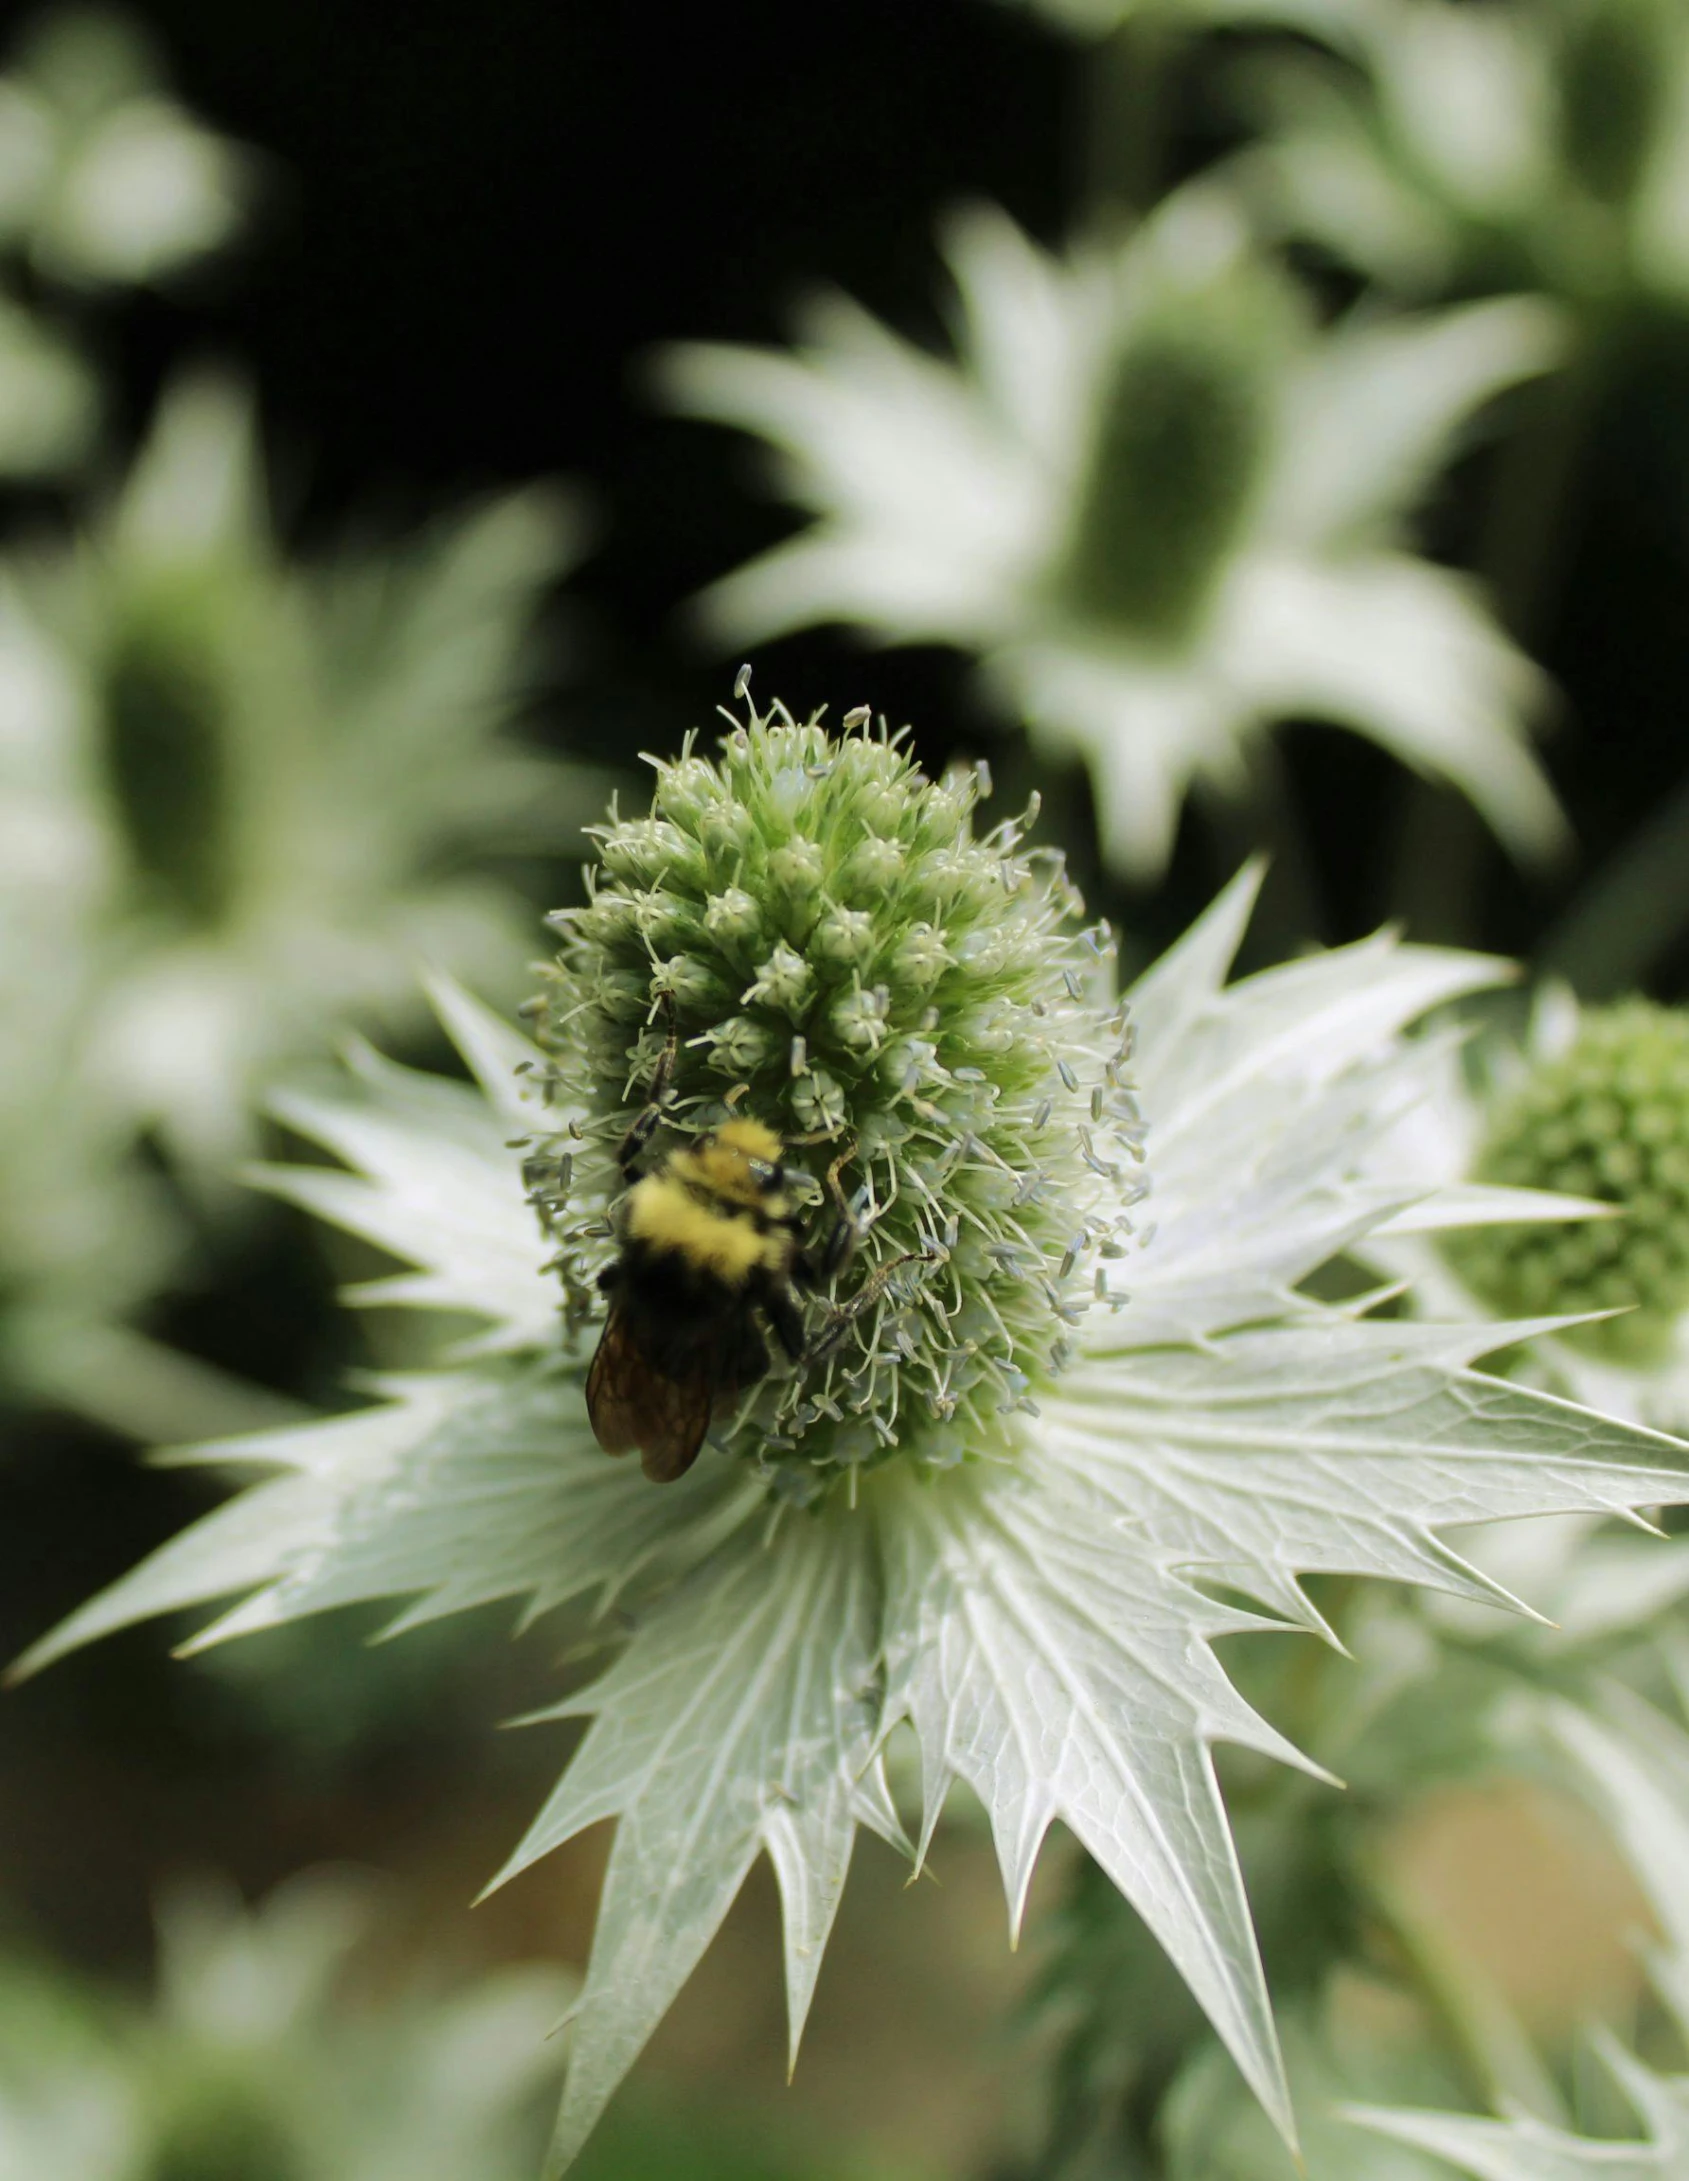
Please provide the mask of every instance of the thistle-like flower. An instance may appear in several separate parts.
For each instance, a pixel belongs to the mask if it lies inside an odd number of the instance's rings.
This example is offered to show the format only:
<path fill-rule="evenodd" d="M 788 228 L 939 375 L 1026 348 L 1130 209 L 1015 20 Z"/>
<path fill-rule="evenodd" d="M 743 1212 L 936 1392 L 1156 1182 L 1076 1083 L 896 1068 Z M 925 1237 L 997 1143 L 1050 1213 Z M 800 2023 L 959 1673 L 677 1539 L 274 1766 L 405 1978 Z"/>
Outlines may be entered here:
<path fill-rule="evenodd" d="M 1244 155 L 1242 172 L 1274 222 L 1321 243 L 1401 293 L 1418 296 L 1538 287 L 1601 319 L 1640 303 L 1680 313 L 1689 305 L 1689 177 L 1684 116 L 1689 110 L 1689 20 L 1674 0 L 1548 0 L 1528 7 L 1505 0 L 1370 0 L 1348 11 L 1339 43 L 1350 59 L 1343 65 L 1312 55 L 1280 56 L 1261 72 L 1268 141 Z"/>
<path fill-rule="evenodd" d="M 690 345 L 669 355 L 665 385 L 679 408 L 763 434 L 781 451 L 783 489 L 819 516 L 816 526 L 716 585 L 702 603 L 709 627 L 733 647 L 818 622 L 845 621 L 886 642 L 944 641 L 976 655 L 995 708 L 1049 749 L 1078 754 L 1091 769 L 1105 853 L 1120 870 L 1153 878 L 1168 856 L 1182 800 L 1193 783 L 1232 797 L 1247 793 L 1249 743 L 1278 720 L 1309 715 L 1349 726 L 1466 794 L 1515 853 L 1538 858 L 1561 844 L 1563 823 L 1522 731 L 1541 685 L 1465 581 L 1404 547 L 1403 520 L 1474 411 L 1499 390 L 1548 366 L 1557 352 L 1553 314 L 1524 298 L 1405 320 L 1358 320 L 1319 335 L 1287 276 L 1251 251 L 1237 210 L 1211 187 L 1194 184 L 1171 198 L 1123 244 L 1050 259 L 998 212 L 979 208 L 951 222 L 945 249 L 960 295 L 959 364 L 940 363 L 838 298 L 812 307 L 799 353 Z"/>
<path fill-rule="evenodd" d="M 1518 1329 L 1374 1319 L 1303 1292 L 1313 1270 L 1401 1212 L 1434 1226 L 1442 1208 L 1377 1182 L 1368 1159 L 1421 1077 L 1407 1022 L 1498 974 L 1493 963 L 1380 939 L 1225 986 L 1253 893 L 1246 875 L 1124 1001 L 1060 866 L 1012 823 L 975 835 L 976 774 L 927 780 L 896 737 L 852 714 L 840 739 L 776 710 L 735 723 L 714 760 L 693 749 L 659 766 L 651 815 L 606 826 L 589 904 L 568 914 L 532 1046 L 448 987 L 439 1000 L 480 1091 L 363 1059 L 357 1096 L 292 1096 L 282 1111 L 353 1170 L 284 1169 L 274 1185 L 414 1267 L 365 1296 L 454 1314 L 459 1347 L 357 1413 L 207 1451 L 281 1472 L 183 1535 L 42 1643 L 34 1663 L 143 1616 L 240 1593 L 202 1644 L 358 1598 L 403 1597 L 406 1624 L 493 1599 L 615 1607 L 627 1644 L 602 1678 L 557 1708 L 595 1723 L 507 1869 L 514 1872 L 600 1818 L 619 1819 L 553 2154 L 567 2164 L 765 1851 L 781 1886 L 793 2046 L 812 1995 L 858 1825 L 900 1838 L 880 1753 L 900 1721 L 914 1728 L 924 1785 L 921 1853 L 958 1778 L 988 1811 L 1015 1924 L 1048 1826 L 1063 1820 L 1146 1918 L 1281 2129 L 1292 2127 L 1267 1996 L 1211 1758 L 1216 1740 L 1302 1762 L 1222 1672 L 1214 1639 L 1263 1625 L 1329 1633 L 1298 1578 L 1336 1570 L 1503 1600 L 1438 1534 L 1445 1523 L 1689 1498 L 1684 1447 L 1468 1368 Z M 791 1362 L 737 1372 L 703 1458 L 661 1486 L 595 1445 L 583 1399 L 600 1275 L 625 1245 L 624 1143 L 662 1162 L 732 1117 L 773 1131 L 827 1229 L 845 1212 L 859 1245 L 808 1300 L 808 1339 Z"/>
<path fill-rule="evenodd" d="M 1467 1066 L 1452 1047 L 1432 1057 L 1430 1094 L 1399 1132 L 1389 1154 L 1399 1171 L 1417 1171 L 1429 1185 L 1467 1189 L 1472 1222 L 1435 1239 L 1394 1235 L 1370 1254 L 1412 1280 L 1424 1300 L 1451 1314 L 1581 1319 L 1540 1333 L 1530 1346 L 1533 1364 L 1555 1388 L 1606 1410 L 1678 1431 L 1689 1423 L 1689 1016 L 1639 1000 L 1585 1008 L 1558 985 L 1540 994 L 1523 1051 L 1493 1045 Z"/>
<path fill-rule="evenodd" d="M 373 1922 L 370 1892 L 348 1874 L 313 1872 L 291 1881 L 250 1911 L 230 1888 L 203 1881 L 179 1888 L 159 1906 L 157 1996 L 149 2010 L 52 1982 L 16 1963 L 0 1963 L 0 2171 L 11 2181 L 187 2181 L 379 2181 L 400 2172 L 444 2181 L 527 2181 L 544 2131 L 537 2105 L 555 2071 L 555 2049 L 541 2040 L 568 1992 L 564 1975 L 536 1967 L 506 1968 L 454 1992 L 410 1990 L 378 2006 L 347 1997 L 347 1970 Z"/>
<path fill-rule="evenodd" d="M 573 848 L 589 806 L 580 775 L 525 750 L 502 733 L 528 696 L 530 628 L 537 603 L 577 550 L 572 512 L 541 489 L 501 499 L 392 556 L 320 569 L 288 565 L 270 535 L 249 403 L 228 383 L 195 380 L 171 391 L 122 491 L 73 548 L 19 559 L 0 611 L 0 675 L 29 689 L 0 777 L 0 824 L 69 843 L 55 950 L 87 967 L 96 998 L 83 1019 L 80 1072 L 136 1126 L 157 1129 L 184 1169 L 210 1176 L 249 1148 L 257 1087 L 351 1021 L 398 1020 L 413 1010 L 418 957 L 511 991 L 520 970 L 523 922 L 514 894 L 484 870 L 488 853 Z M 12 868 L 0 882 L 2 896 L 38 922 L 37 875 Z"/>

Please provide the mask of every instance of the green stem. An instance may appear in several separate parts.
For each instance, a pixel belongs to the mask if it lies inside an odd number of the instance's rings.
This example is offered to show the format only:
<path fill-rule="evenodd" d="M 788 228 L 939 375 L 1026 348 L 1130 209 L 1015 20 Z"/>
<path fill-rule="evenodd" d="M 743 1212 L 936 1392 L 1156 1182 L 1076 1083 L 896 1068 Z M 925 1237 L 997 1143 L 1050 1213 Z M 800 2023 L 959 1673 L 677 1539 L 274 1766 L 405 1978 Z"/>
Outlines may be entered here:
<path fill-rule="evenodd" d="M 1574 540 L 1572 520 L 1590 434 L 1608 383 L 1618 333 L 1595 319 L 1582 330 L 1565 369 L 1531 389 L 1532 411 L 1500 450 L 1478 567 L 1489 588 L 1499 619 L 1515 638 L 1528 644 L 1554 605 L 1564 578 Z"/>
<path fill-rule="evenodd" d="M 1155 202 L 1165 170 L 1176 96 L 1176 63 L 1184 38 L 1168 9 L 1151 3 L 1130 14 L 1086 55 L 1078 188 L 1085 214 L 1101 221 L 1138 218 Z"/>
<path fill-rule="evenodd" d="M 1471 946 L 1478 938 L 1490 837 L 1471 805 L 1449 787 L 1415 777 L 1408 787 L 1398 844 L 1390 913 L 1417 942 L 1452 946 Z"/>
<path fill-rule="evenodd" d="M 1437 2024 L 1477 2101 L 1493 2111 L 1517 2104 L 1550 2123 L 1565 2125 L 1564 2107 L 1550 2073 L 1505 1998 L 1438 1921 L 1373 1856 L 1360 1865 L 1371 1906 L 1387 1930 L 1406 1977 Z"/>
<path fill-rule="evenodd" d="M 1572 519 L 1589 439 L 1609 377 L 1620 330 L 1591 315 L 1564 370 L 1530 390 L 1530 410 L 1499 452 L 1477 563 L 1501 623 L 1516 640 L 1528 646 L 1559 595 L 1574 540 Z M 1469 805 L 1437 784 L 1416 780 L 1409 789 L 1392 889 L 1392 909 L 1416 939 L 1443 944 L 1470 944 L 1478 934 L 1489 839 Z"/>
<path fill-rule="evenodd" d="M 1267 878 L 1245 944 L 1246 960 L 1254 965 L 1281 960 L 1323 938 L 1323 921 L 1309 845 L 1297 815 L 1279 749 L 1269 738 L 1257 734 L 1248 739 L 1243 754 L 1248 776 L 1243 796 L 1234 800 L 1216 795 L 1210 807 L 1226 878 L 1250 856 L 1264 851 L 1268 858 Z"/>
<path fill-rule="evenodd" d="M 1605 999 L 1636 989 L 1689 923 L 1689 781 L 1685 781 L 1580 893 L 1548 935 L 1539 954 L 1542 968 L 1566 979 L 1584 998 Z"/>

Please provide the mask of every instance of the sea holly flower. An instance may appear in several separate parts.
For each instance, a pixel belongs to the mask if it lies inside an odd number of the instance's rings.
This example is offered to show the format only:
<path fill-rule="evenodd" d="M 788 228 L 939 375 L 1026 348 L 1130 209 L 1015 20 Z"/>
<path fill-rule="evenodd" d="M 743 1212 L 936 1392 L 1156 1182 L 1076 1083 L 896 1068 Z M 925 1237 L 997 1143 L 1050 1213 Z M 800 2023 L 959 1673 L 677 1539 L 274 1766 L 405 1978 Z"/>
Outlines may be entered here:
<path fill-rule="evenodd" d="M 1557 984 L 1540 993 L 1520 1051 L 1494 1040 L 1464 1062 L 1453 1046 L 1428 1057 L 1429 1095 L 1399 1129 L 1387 1155 L 1399 1170 L 1417 1171 L 1429 1185 L 1466 1189 L 1472 1219 L 1436 1238 L 1393 1235 L 1367 1249 L 1382 1268 L 1402 1273 L 1439 1311 L 1581 1319 L 1537 1334 L 1529 1358 L 1547 1383 L 1595 1406 L 1674 1430 L 1689 1422 L 1689 1014 L 1640 1000 L 1584 1007 Z"/>
<path fill-rule="evenodd" d="M 569 1990 L 564 1974 L 535 1966 L 502 1969 L 454 1990 L 405 1989 L 376 2005 L 346 1990 L 376 1924 L 372 1892 L 347 1874 L 311 1872 L 290 1881 L 249 1910 L 231 1888 L 205 1880 L 177 1887 L 159 1904 L 157 1989 L 150 2007 L 51 1978 L 19 1961 L 0 1961 L 0 2173 L 9 2181 L 186 2181 L 384 2181 L 398 2173 L 426 2173 L 434 2181 L 529 2181 L 543 2136 L 542 2101 L 560 2056 L 543 2038 Z"/>
<path fill-rule="evenodd" d="M 0 1405 L 68 1405 L 132 1435 L 172 1439 L 279 1421 L 287 1405 L 137 1333 L 129 1318 L 189 1264 L 192 1240 L 179 1203 L 136 1143 L 133 1116 L 118 1086 L 90 1064 L 89 1023 L 99 1017 L 105 955 L 103 809 L 78 788 L 72 714 L 58 654 L 21 607 L 12 586 L 0 581 L 0 1049 Z"/>
<path fill-rule="evenodd" d="M 233 384 L 201 378 L 172 388 L 123 487 L 71 546 L 19 555 L 0 613 L 0 674 L 30 683 L 32 712 L 15 736 L 0 797 L 74 845 L 77 897 L 53 943 L 90 967 L 96 997 L 83 1022 L 80 1070 L 140 1128 L 156 1129 L 182 1169 L 209 1178 L 252 1147 L 256 1087 L 351 1021 L 397 1021 L 413 1013 L 418 957 L 511 991 L 521 969 L 523 918 L 513 891 L 486 868 L 498 853 L 578 850 L 582 776 L 523 748 L 505 732 L 530 695 L 532 624 L 541 599 L 578 550 L 578 524 L 568 505 L 539 488 L 495 501 L 383 555 L 304 568 L 284 560 L 270 530 L 251 407 Z M 33 882 L 7 875 L 0 890 L 22 896 Z"/>
<path fill-rule="evenodd" d="M 1549 1740 L 1602 1816 L 1641 1886 L 1664 1939 L 1649 1951 L 1650 1980 L 1680 2048 L 1689 2044 L 1689 1738 L 1676 1723 L 1622 1688 L 1613 1687 L 1598 1713 L 1560 1702 L 1544 1708 L 1540 1719 Z M 1595 2052 L 1640 2129 L 1640 2137 L 1593 2139 L 1527 2114 L 1500 2121 L 1450 2113 L 1370 2106 L 1351 2108 L 1350 2119 L 1381 2137 L 1431 2153 L 1459 2172 L 1488 2181 L 1675 2181 L 1689 2162 L 1689 2075 L 1663 2072 L 1607 2035 L 1597 2036 Z"/>
<path fill-rule="evenodd" d="M 1520 857 L 1542 857 L 1562 843 L 1563 824 L 1524 735 L 1541 683 L 1464 579 L 1415 555 L 1402 540 L 1406 519 L 1475 411 L 1499 390 L 1546 368 L 1558 351 L 1553 314 L 1524 298 L 1410 319 L 1353 318 L 1321 334 L 1289 277 L 1251 249 L 1237 209 L 1209 185 L 1180 190 L 1122 243 L 1047 256 L 998 211 L 978 208 L 951 221 L 944 244 L 960 300 L 956 363 L 925 354 L 840 297 L 810 307 L 797 352 L 682 346 L 666 359 L 665 386 L 679 408 L 760 434 L 779 450 L 781 489 L 817 516 L 815 525 L 717 584 L 701 602 L 708 627 L 733 647 L 823 621 L 847 622 L 884 642 L 947 642 L 976 656 L 996 712 L 1091 769 L 1105 853 L 1121 871 L 1152 879 L 1166 862 L 1183 798 L 1193 785 L 1231 798 L 1247 794 L 1251 743 L 1278 720 L 1308 715 L 1355 728 L 1421 772 L 1453 782 Z"/>
<path fill-rule="evenodd" d="M 1329 1633 L 1299 1578 L 1337 1570 L 1506 1602 L 1441 1536 L 1443 1525 L 1565 1509 L 1610 1512 L 1689 1497 L 1685 1447 L 1469 1368 L 1519 1329 L 1376 1319 L 1305 1292 L 1310 1273 L 1403 1210 L 1434 1226 L 1442 1208 L 1377 1180 L 1368 1156 L 1421 1079 L 1410 1021 L 1501 973 L 1493 963 L 1381 938 L 1225 985 L 1255 884 L 1247 873 L 1124 1000 L 1056 857 L 1026 846 L 1022 821 L 975 832 L 978 774 L 926 779 L 902 742 L 853 713 L 841 738 L 775 710 L 736 722 L 713 760 L 692 748 L 659 767 L 650 815 L 605 826 L 588 904 L 567 914 L 532 1046 L 448 986 L 439 1001 L 478 1089 L 360 1058 L 351 1094 L 291 1096 L 282 1111 L 345 1164 L 282 1170 L 273 1184 L 413 1267 L 365 1297 L 448 1313 L 454 1346 L 350 1415 L 204 1450 L 277 1473 L 173 1542 L 38 1646 L 32 1664 L 143 1616 L 233 1598 L 199 1644 L 362 1598 L 402 1598 L 401 1625 L 492 1600 L 615 1611 L 626 1644 L 601 1678 L 557 1707 L 594 1723 L 508 1872 L 604 1817 L 618 1820 L 553 2155 L 567 2164 L 765 1851 L 783 1895 L 791 2035 L 801 2032 L 859 1825 L 900 1836 L 879 1760 L 892 1726 L 911 1722 L 923 1772 L 922 1853 L 954 1781 L 973 1787 L 989 1815 L 1015 1924 L 1048 1827 L 1063 1821 L 1142 1913 L 1282 2131 L 1292 2128 L 1272 2018 L 1210 1753 L 1217 1740 L 1304 1762 L 1226 1678 L 1214 1639 L 1261 1626 Z M 595 1445 L 582 1394 L 631 1127 L 655 1124 L 654 1158 L 734 1116 L 776 1131 L 827 1232 L 844 1206 L 860 1243 L 810 1305 L 805 1349 L 722 1405 L 713 1444 L 679 1481 L 657 1486 Z"/>
<path fill-rule="evenodd" d="M 200 125 L 168 95 L 150 40 L 123 15 L 92 7 L 67 7 L 50 14 L 22 41 L 0 83 L 0 249 L 24 256 L 34 272 L 79 288 L 126 286 L 165 279 L 227 244 L 242 225 L 254 190 L 255 157 Z"/>
<path fill-rule="evenodd" d="M 1527 6 L 1500 0 L 1371 0 L 1351 10 L 1338 43 L 1346 62 L 1305 53 L 1258 64 L 1267 140 L 1244 155 L 1241 172 L 1274 223 L 1318 242 L 1400 292 L 1420 296 L 1536 287 L 1558 296 L 1594 323 L 1641 304 L 1680 313 L 1689 303 L 1689 21 L 1674 0 L 1546 0 Z"/>

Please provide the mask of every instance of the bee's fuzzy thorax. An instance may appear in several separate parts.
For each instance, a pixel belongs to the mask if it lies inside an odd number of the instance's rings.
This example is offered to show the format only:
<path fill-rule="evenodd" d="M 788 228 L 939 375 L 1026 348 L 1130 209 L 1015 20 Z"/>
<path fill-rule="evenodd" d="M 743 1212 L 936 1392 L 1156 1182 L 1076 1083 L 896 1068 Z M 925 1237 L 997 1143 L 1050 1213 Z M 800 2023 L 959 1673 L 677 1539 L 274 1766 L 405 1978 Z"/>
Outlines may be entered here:
<path fill-rule="evenodd" d="M 772 1184 L 781 1159 L 781 1140 L 764 1125 L 747 1120 L 730 1122 L 671 1157 L 667 1170 L 707 1195 L 735 1208 L 763 1210 L 776 1217 L 787 1209 L 787 1201 Z"/>
<path fill-rule="evenodd" d="M 638 1182 L 628 1197 L 624 1219 L 625 1238 L 658 1254 L 677 1256 L 691 1268 L 736 1289 L 744 1287 L 758 1270 L 775 1270 L 791 1248 L 783 1234 L 762 1231 L 748 1215 L 702 1200 L 676 1172 L 665 1171 Z"/>
<path fill-rule="evenodd" d="M 780 1138 L 770 1127 L 749 1117 L 728 1120 L 713 1132 L 717 1144 L 744 1157 L 757 1159 L 771 1166 L 779 1165 L 784 1147 Z"/>

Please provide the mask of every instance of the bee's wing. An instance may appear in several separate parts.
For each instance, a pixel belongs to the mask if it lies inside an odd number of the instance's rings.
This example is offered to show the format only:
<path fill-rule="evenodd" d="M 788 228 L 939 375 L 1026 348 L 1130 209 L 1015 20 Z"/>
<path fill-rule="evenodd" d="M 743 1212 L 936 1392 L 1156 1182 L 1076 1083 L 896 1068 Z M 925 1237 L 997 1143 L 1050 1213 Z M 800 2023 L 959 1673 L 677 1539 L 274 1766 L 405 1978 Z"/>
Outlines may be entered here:
<path fill-rule="evenodd" d="M 656 1481 L 672 1481 L 691 1468 L 712 1418 L 713 1376 L 707 1357 L 701 1357 L 697 1369 L 678 1379 L 659 1373 L 640 1351 L 624 1310 L 613 1306 L 591 1366 L 586 1387 L 587 1412 L 599 1445 L 613 1455 L 640 1448 L 646 1475 Z"/>
<path fill-rule="evenodd" d="M 643 1473 L 654 1482 L 678 1480 L 694 1463 L 712 1419 L 716 1396 L 707 1366 L 680 1380 L 652 1376 L 648 1383 L 641 1444 Z"/>
<path fill-rule="evenodd" d="M 625 1311 L 613 1305 L 593 1358 L 586 1384 L 586 1403 L 594 1434 L 603 1450 L 614 1455 L 624 1454 L 640 1444 L 641 1392 L 648 1370 L 633 1338 Z"/>

